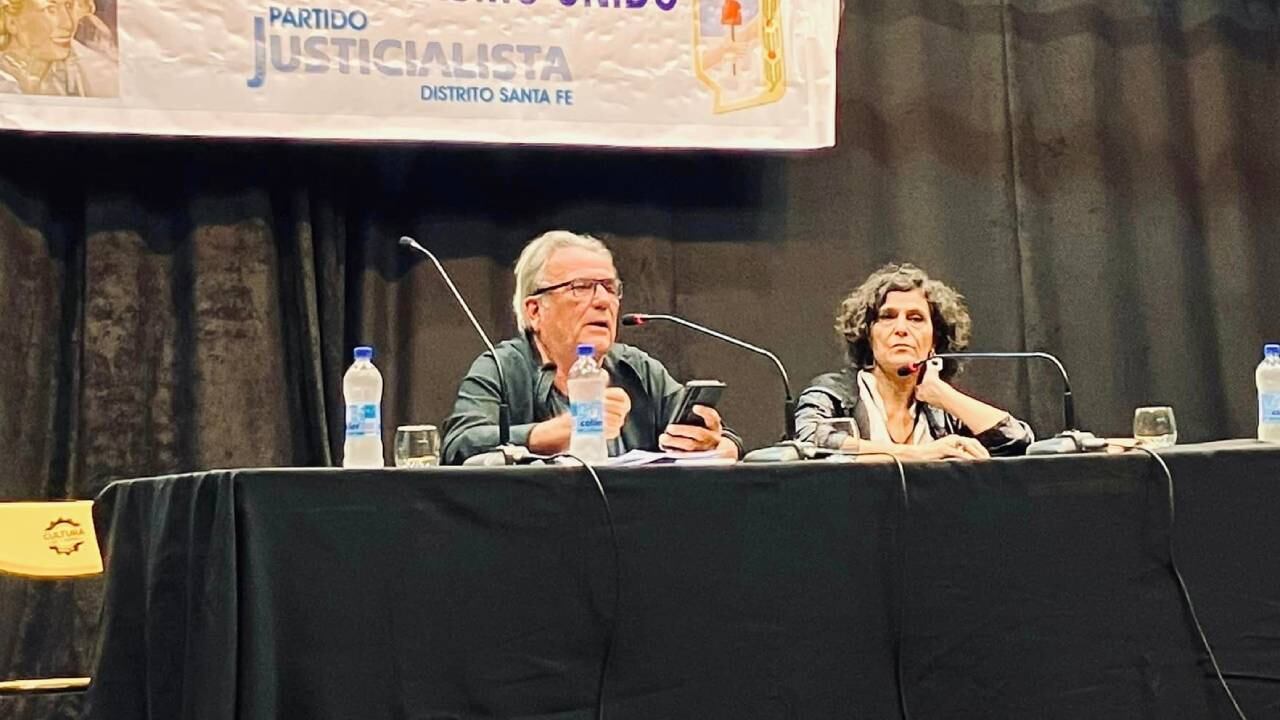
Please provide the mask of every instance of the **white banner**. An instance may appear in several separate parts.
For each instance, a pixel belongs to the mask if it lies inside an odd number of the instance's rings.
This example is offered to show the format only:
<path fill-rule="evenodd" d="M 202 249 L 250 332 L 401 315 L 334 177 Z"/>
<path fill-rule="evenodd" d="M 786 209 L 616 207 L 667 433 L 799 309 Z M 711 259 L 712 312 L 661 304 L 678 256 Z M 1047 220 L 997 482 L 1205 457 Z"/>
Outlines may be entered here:
<path fill-rule="evenodd" d="M 0 0 L 0 129 L 179 135 L 766 149 L 817 148 L 834 144 L 835 60 L 840 0 L 364 0 L 355 4 L 289 5 L 240 0 Z"/>

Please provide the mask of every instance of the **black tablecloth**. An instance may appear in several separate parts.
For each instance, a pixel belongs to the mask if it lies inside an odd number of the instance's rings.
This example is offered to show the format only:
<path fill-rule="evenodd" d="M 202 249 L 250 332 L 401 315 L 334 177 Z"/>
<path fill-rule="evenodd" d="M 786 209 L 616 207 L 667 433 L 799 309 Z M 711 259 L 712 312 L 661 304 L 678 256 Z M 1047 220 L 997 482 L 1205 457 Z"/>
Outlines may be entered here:
<path fill-rule="evenodd" d="M 802 464 L 700 468 L 653 467 L 599 471 L 612 504 L 621 556 L 621 598 L 606 700 L 609 718 L 900 718 L 895 663 L 899 611 L 905 612 L 901 684 L 912 718 L 1231 718 L 1170 573 L 1166 481 L 1155 462 L 1143 454 L 906 465 L 910 508 L 906 516 L 894 465 Z M 597 675 L 613 613 L 614 563 L 609 531 L 594 483 L 582 468 L 399 470 L 238 470 L 128 481 L 107 487 L 96 505 L 108 564 L 102 652 L 88 704 L 96 718 L 589 718 L 594 712 Z M 1206 631 L 1243 705 L 1254 719 L 1280 716 L 1280 450 L 1241 444 L 1180 448 L 1165 452 L 1177 488 L 1176 552 Z"/>
<path fill-rule="evenodd" d="M 0 718 L 31 718 L 41 720 L 79 720 L 83 718 L 84 692 L 55 692 L 5 695 L 0 693 Z"/>

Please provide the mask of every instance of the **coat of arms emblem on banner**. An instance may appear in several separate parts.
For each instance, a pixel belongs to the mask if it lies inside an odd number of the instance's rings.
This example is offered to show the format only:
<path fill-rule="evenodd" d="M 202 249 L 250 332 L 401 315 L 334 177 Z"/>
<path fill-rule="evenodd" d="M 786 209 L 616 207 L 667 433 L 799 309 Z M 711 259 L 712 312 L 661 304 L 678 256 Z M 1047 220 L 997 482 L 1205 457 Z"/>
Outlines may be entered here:
<path fill-rule="evenodd" d="M 714 92 L 714 113 L 725 113 L 777 102 L 785 93 L 786 85 L 781 8 L 782 0 L 695 0 L 695 69 L 700 80 Z"/>

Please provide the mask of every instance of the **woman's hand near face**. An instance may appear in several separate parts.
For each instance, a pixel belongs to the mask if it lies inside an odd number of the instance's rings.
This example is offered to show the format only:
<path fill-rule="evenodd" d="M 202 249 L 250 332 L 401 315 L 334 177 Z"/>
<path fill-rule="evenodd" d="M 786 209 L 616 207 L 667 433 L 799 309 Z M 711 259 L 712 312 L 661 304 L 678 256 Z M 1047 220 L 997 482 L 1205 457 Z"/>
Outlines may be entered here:
<path fill-rule="evenodd" d="M 918 383 L 915 390 L 915 396 L 917 400 L 939 408 L 963 422 L 975 435 L 979 435 L 1003 421 L 1009 414 L 1005 411 L 971 397 L 942 380 L 939 374 L 942 368 L 942 359 L 932 357 L 927 363 L 924 376 Z"/>
<path fill-rule="evenodd" d="M 942 360 L 938 358 L 932 358 L 926 363 L 923 377 L 916 386 L 915 395 L 916 399 L 932 406 L 946 409 L 954 389 L 939 376 L 942 368 Z"/>

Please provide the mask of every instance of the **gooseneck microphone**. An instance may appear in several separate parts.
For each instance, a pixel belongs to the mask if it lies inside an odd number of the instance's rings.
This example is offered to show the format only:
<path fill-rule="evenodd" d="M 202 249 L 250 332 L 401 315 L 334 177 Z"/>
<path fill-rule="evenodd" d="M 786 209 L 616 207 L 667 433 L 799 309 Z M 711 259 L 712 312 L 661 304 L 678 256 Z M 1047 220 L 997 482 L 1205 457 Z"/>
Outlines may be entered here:
<path fill-rule="evenodd" d="M 1098 438 L 1089 432 L 1078 430 L 1075 425 L 1075 415 L 1072 388 L 1065 368 L 1057 357 L 1046 352 L 1029 351 L 1025 352 L 968 352 L 942 353 L 932 356 L 938 358 L 975 359 L 1030 359 L 1047 360 L 1059 371 L 1063 384 L 1063 400 L 1064 430 L 1053 437 L 1033 442 L 1027 449 L 1027 455 L 1066 454 L 1106 450 L 1106 441 Z M 898 375 L 904 377 L 916 372 L 927 363 L 927 359 L 898 368 Z"/>
<path fill-rule="evenodd" d="M 476 318 L 465 300 L 436 256 L 410 236 L 400 236 L 399 244 L 421 253 L 429 259 L 445 282 L 459 306 L 464 312 L 495 362 L 500 390 L 500 396 L 498 400 L 498 445 L 495 449 L 502 452 L 503 464 L 514 464 L 523 458 L 527 449 L 510 445 L 510 430 L 511 426 L 510 409 L 507 402 L 508 390 L 503 369 L 496 355 L 496 349 Z"/>
<path fill-rule="evenodd" d="M 662 320 L 671 322 L 710 336 L 744 349 L 769 358 L 777 368 L 783 382 L 785 397 L 784 407 L 785 417 L 784 421 L 785 435 L 784 440 L 790 441 L 795 439 L 796 432 L 795 425 L 796 402 L 792 393 L 788 375 L 783 365 L 777 356 L 768 350 L 704 326 L 673 315 L 661 314 L 627 313 L 621 317 L 621 323 L 626 326 L 640 326 L 654 320 Z"/>
<path fill-rule="evenodd" d="M 932 356 L 939 358 L 970 359 L 1034 359 L 1047 360 L 1055 366 L 1063 381 L 1063 413 L 1065 430 L 1075 430 L 1075 415 L 1072 388 L 1065 368 L 1056 356 L 1044 352 L 1029 351 L 1025 352 L 966 352 L 942 353 Z M 927 359 L 898 368 L 898 375 L 904 377 L 916 372 L 927 363 Z"/>

